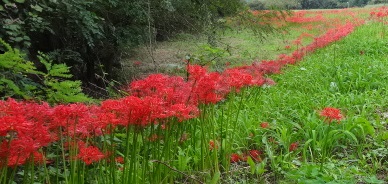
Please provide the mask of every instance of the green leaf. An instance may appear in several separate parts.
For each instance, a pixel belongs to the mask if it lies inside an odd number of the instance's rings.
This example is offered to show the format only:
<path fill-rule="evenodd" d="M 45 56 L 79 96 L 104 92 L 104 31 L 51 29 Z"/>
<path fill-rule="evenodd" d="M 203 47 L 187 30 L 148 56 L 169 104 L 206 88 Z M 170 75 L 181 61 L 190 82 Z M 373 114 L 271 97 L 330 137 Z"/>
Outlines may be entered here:
<path fill-rule="evenodd" d="M 358 144 L 358 140 L 354 134 L 350 132 L 345 130 L 345 131 L 342 132 L 347 135 L 348 135 L 348 137 L 352 138 L 353 141 L 357 144 Z"/>
<path fill-rule="evenodd" d="M 211 182 L 210 180 L 209 184 L 217 184 L 220 178 L 221 174 L 219 171 L 213 174 L 215 175 L 213 176 Z"/>
<path fill-rule="evenodd" d="M 373 135 L 375 134 L 375 131 L 373 125 L 366 119 L 361 117 L 356 119 L 357 124 L 361 125 L 363 128 L 366 134 Z"/>
<path fill-rule="evenodd" d="M 18 37 L 14 38 L 14 41 L 19 42 L 23 41 L 23 37 Z"/>
<path fill-rule="evenodd" d="M 388 140 L 388 132 L 385 132 L 381 133 L 378 137 L 383 140 Z"/>
<path fill-rule="evenodd" d="M 31 8 L 39 12 L 42 12 L 43 10 L 43 8 L 41 6 L 37 5 L 31 5 Z"/>
<path fill-rule="evenodd" d="M 0 7 L 0 11 L 4 11 L 4 8 L 1 4 Z"/>
<path fill-rule="evenodd" d="M 20 95 L 26 98 L 27 98 L 17 85 L 12 81 L 4 78 L 0 79 L 0 84 L 3 85 L 7 85 L 15 94 Z"/>
<path fill-rule="evenodd" d="M 14 0 L 15 2 L 20 3 L 24 3 L 26 1 L 24 0 Z"/>
<path fill-rule="evenodd" d="M 372 184 L 381 184 L 386 183 L 382 180 L 379 180 L 376 176 L 372 176 L 364 179 L 365 181 L 366 182 Z"/>
<path fill-rule="evenodd" d="M 248 165 L 249 164 L 251 172 L 251 174 L 254 174 L 256 169 L 255 164 L 255 163 L 250 156 L 249 158 L 248 156 L 247 161 Z"/>

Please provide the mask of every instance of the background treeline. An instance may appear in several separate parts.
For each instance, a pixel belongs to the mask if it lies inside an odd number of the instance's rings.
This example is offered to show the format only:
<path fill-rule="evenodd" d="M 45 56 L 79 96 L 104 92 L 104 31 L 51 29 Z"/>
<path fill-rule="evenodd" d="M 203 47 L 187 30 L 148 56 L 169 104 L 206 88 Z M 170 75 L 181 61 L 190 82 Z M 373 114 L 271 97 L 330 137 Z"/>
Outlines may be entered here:
<path fill-rule="evenodd" d="M 124 1 L 118 0 L 3 0 L 0 3 L 0 37 L 13 48 L 20 50 L 27 55 L 23 58 L 34 62 L 38 70 L 46 70 L 44 65 L 39 61 L 38 52 L 43 52 L 48 59 L 58 64 L 62 63 L 70 67 L 74 79 L 83 81 L 84 87 L 92 91 L 98 88 L 103 88 L 107 86 L 106 81 L 116 78 L 114 70 L 119 67 L 123 50 L 134 47 L 140 44 L 151 44 L 158 40 L 165 40 L 177 33 L 184 32 L 194 33 L 209 32 L 218 23 L 220 18 L 236 14 L 242 11 L 244 4 L 241 0 L 130 0 Z M 7 52 L 5 46 L 0 46 L 0 53 Z M 4 73 L 10 71 L 0 70 L 0 76 L 4 78 Z M 18 77 L 7 77 L 15 79 Z"/>
<path fill-rule="evenodd" d="M 288 1 L 280 0 L 246 0 L 246 1 L 251 9 L 259 10 L 268 9 L 275 6 L 276 7 L 280 7 L 290 9 L 328 9 L 339 8 L 356 7 L 360 7 L 364 6 L 368 4 L 375 4 L 386 3 L 386 0 L 286 0 Z"/>

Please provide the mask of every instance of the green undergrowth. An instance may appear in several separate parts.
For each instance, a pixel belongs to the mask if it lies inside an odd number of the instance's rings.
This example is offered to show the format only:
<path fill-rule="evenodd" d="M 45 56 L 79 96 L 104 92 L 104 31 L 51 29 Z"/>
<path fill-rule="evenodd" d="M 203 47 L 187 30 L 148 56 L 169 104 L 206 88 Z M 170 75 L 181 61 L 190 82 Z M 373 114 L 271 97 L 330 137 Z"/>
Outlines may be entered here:
<path fill-rule="evenodd" d="M 388 39 L 382 35 L 382 25 L 377 23 L 363 25 L 346 38 L 308 56 L 298 65 L 287 67 L 281 75 L 270 76 L 278 83 L 273 87 L 248 88 L 233 100 L 229 100 L 222 104 L 217 118 L 226 119 L 236 119 L 238 129 L 228 129 L 234 136 L 232 149 L 236 152 L 241 152 L 245 149 L 260 149 L 263 153 L 263 164 L 255 167 L 263 167 L 265 173 L 254 169 L 249 170 L 241 163 L 231 165 L 237 168 L 232 174 L 226 175 L 221 179 L 226 183 L 359 183 L 388 183 L 387 173 L 388 143 L 387 121 L 388 117 L 388 100 L 387 96 L 388 82 Z M 328 124 L 319 115 L 319 111 L 326 107 L 334 107 L 340 109 L 345 118 L 339 123 Z M 295 151 L 289 151 L 291 143 L 297 143 L 298 147 Z M 264 129 L 260 126 L 260 122 L 268 122 L 270 128 Z M 239 109 L 239 113 L 224 114 L 232 109 Z"/>

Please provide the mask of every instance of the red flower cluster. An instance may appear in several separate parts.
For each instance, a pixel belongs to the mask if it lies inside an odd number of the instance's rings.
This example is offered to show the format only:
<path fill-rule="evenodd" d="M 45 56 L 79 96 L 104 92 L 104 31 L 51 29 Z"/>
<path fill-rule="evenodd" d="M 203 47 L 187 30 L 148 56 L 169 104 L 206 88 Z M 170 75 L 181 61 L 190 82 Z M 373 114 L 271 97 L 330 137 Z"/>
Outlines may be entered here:
<path fill-rule="evenodd" d="M 293 144 L 292 142 L 289 148 L 290 153 L 291 152 L 296 150 L 298 147 L 299 143 L 298 142 L 294 142 Z"/>
<path fill-rule="evenodd" d="M 93 163 L 93 162 L 97 162 L 105 158 L 105 154 L 103 154 L 97 147 L 91 146 L 87 146 L 89 147 L 80 147 L 78 155 L 77 154 L 77 159 L 79 159 L 83 161 L 87 165 L 89 165 Z"/>
<path fill-rule="evenodd" d="M 242 161 L 247 161 L 248 157 L 249 157 L 254 161 L 258 162 L 262 161 L 261 157 L 260 157 L 262 154 L 262 152 L 257 150 L 250 150 L 245 153 L 241 155 L 240 155 L 236 153 L 231 154 L 230 161 L 232 163 L 234 163 Z"/>
<path fill-rule="evenodd" d="M 22 102 L 17 102 L 12 99 L 5 101 L 0 101 L 0 167 L 7 166 L 17 166 L 25 163 L 33 158 L 35 162 L 44 162 L 42 154 L 39 149 L 51 143 L 55 138 L 49 130 L 49 128 L 46 123 L 49 117 L 44 115 L 50 111 L 48 104 L 34 104 Z"/>
<path fill-rule="evenodd" d="M 388 15 L 388 7 L 384 6 L 383 6 L 379 8 L 375 11 L 372 11 L 370 14 L 370 15 L 372 18 L 376 18 L 380 19 L 384 17 L 387 17 Z"/>
<path fill-rule="evenodd" d="M 305 11 L 299 11 L 294 14 L 294 16 L 286 18 L 288 22 L 297 23 L 306 23 L 317 22 L 321 22 L 325 19 L 324 18 L 321 12 L 320 14 L 319 14 L 313 17 L 305 17 L 305 15 L 307 11 L 303 10 Z"/>
<path fill-rule="evenodd" d="M 265 128 L 263 129 L 268 128 L 269 128 L 269 123 L 267 122 L 263 122 L 260 124 L 261 128 Z"/>
<path fill-rule="evenodd" d="M 342 121 L 343 115 L 342 116 L 341 111 L 339 109 L 331 107 L 327 107 L 325 108 L 321 111 L 320 112 L 320 116 L 326 119 L 324 120 L 327 121 L 329 123 L 334 122 L 332 121 L 337 120 L 339 122 L 341 119 Z"/>
<path fill-rule="evenodd" d="M 241 156 L 238 154 L 237 153 L 233 153 L 232 155 L 231 153 L 230 161 L 231 163 L 235 163 L 241 161 Z"/>

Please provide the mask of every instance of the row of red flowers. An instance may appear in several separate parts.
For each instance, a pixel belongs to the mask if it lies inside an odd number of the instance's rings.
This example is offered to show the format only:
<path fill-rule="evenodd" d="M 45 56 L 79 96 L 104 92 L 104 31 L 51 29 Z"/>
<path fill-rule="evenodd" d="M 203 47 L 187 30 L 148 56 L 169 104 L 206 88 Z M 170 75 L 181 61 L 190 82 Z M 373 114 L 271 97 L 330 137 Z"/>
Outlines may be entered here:
<path fill-rule="evenodd" d="M 158 74 L 151 75 L 144 79 L 131 83 L 128 90 L 131 95 L 123 98 L 102 101 L 100 105 L 93 105 L 77 104 L 50 106 L 46 103 L 20 102 L 10 99 L 0 102 L 0 166 L 14 166 L 21 165 L 29 161 L 42 162 L 46 161 L 42 149 L 57 141 L 62 140 L 66 137 L 77 137 L 79 141 L 106 134 L 115 127 L 120 126 L 124 127 L 133 126 L 143 127 L 153 124 L 161 124 L 173 118 L 181 121 L 196 117 L 199 113 L 198 104 L 216 103 L 223 99 L 231 92 L 237 92 L 242 88 L 248 86 L 261 86 L 265 84 L 270 85 L 275 84 L 272 80 L 264 76 L 268 74 L 280 73 L 282 68 L 289 64 L 294 64 L 302 59 L 305 55 L 336 41 L 352 32 L 359 23 L 349 23 L 337 28 L 328 30 L 326 34 L 316 37 L 313 43 L 297 50 L 290 55 L 281 55 L 277 60 L 265 61 L 247 66 L 228 69 L 221 73 L 217 72 L 209 72 L 206 68 L 195 65 L 188 66 L 189 79 L 185 79 L 181 77 Z M 93 145 L 80 146 L 76 158 L 82 160 L 87 164 L 103 159 L 105 154 Z"/>

